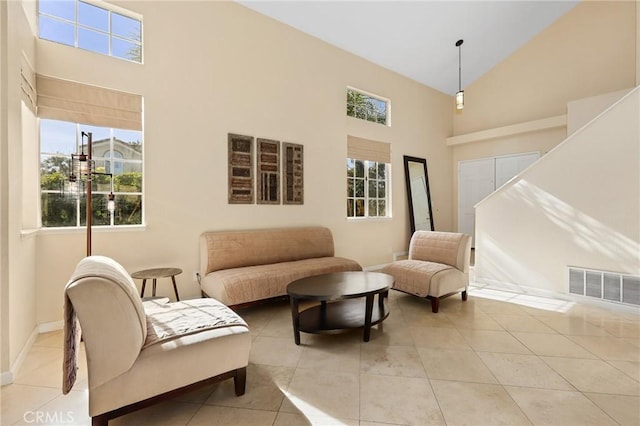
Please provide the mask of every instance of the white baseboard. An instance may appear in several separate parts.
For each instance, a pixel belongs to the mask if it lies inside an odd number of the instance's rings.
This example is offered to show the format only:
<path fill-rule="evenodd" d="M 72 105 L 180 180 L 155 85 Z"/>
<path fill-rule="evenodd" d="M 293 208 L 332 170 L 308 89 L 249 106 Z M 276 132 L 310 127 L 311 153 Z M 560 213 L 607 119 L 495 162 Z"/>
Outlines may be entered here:
<path fill-rule="evenodd" d="M 13 383 L 13 374 L 9 371 L 7 372 L 2 372 L 0 375 L 0 386 L 4 386 Z"/>
<path fill-rule="evenodd" d="M 63 320 L 62 320 L 54 322 L 44 323 L 43 323 L 38 326 L 38 331 L 39 333 L 43 333 L 60 330 L 63 328 L 64 324 Z"/>
<path fill-rule="evenodd" d="M 363 270 L 367 272 L 371 272 L 378 271 L 389 265 L 392 262 L 388 262 L 388 263 L 381 264 L 368 266 L 363 268 Z M 397 261 L 400 257 L 401 258 L 408 256 L 408 251 L 404 251 L 400 252 L 396 252 L 392 253 L 393 259 L 393 261 Z"/>
<path fill-rule="evenodd" d="M 368 272 L 375 272 L 380 270 L 389 264 L 381 264 L 379 265 L 374 265 L 368 266 L 363 268 L 363 271 Z"/>
<path fill-rule="evenodd" d="M 614 309 L 621 312 L 638 314 L 640 311 L 640 307 L 589 297 L 531 287 L 521 285 L 502 281 L 484 278 L 478 278 L 471 283 L 471 287 L 480 289 L 487 288 L 505 291 L 515 293 L 559 300 L 610 309 Z"/>
<path fill-rule="evenodd" d="M 401 252 L 395 252 L 391 255 L 393 255 L 393 261 L 397 261 L 399 258 L 403 257 L 407 257 L 408 255 L 408 251 L 403 251 Z"/>
<path fill-rule="evenodd" d="M 2 386 L 12 383 L 15 377 L 22 366 L 37 337 L 39 333 L 39 329 L 37 325 L 33 330 L 25 344 L 14 362 L 10 367 L 10 371 L 6 372 L 2 372 L 0 378 Z"/>

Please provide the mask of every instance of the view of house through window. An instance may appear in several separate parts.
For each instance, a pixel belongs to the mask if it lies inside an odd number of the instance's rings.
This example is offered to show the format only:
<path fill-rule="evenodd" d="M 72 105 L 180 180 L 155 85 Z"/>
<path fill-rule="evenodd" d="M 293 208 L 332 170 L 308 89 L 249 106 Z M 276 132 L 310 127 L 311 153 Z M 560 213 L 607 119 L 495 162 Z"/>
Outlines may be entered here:
<path fill-rule="evenodd" d="M 74 189 L 69 180 L 72 153 L 87 153 L 86 139 L 81 138 L 81 132 L 92 133 L 92 154 L 96 171 L 105 174 L 94 176 L 92 183 L 92 223 L 97 226 L 102 225 L 110 226 L 142 224 L 142 132 L 136 131 L 93 126 L 48 119 L 40 119 L 40 167 L 42 227 L 60 227 L 83 226 L 86 222 L 86 209 L 85 190 L 82 186 Z M 115 211 L 112 216 L 107 208 L 108 195 L 112 188 L 115 195 Z"/>
<path fill-rule="evenodd" d="M 142 21 L 109 9 L 106 2 L 102 8 L 94 4 L 77 0 L 38 0 L 39 32 L 40 38 L 91 51 L 106 55 L 142 63 Z"/>
<path fill-rule="evenodd" d="M 388 175 L 387 164 L 374 161 L 352 159 L 348 157 L 347 162 L 347 217 L 389 217 L 387 206 L 388 202 L 387 190 L 388 186 Z"/>
<path fill-rule="evenodd" d="M 389 101 L 374 96 L 351 88 L 347 88 L 347 115 L 352 117 L 386 125 L 388 125 L 388 121 Z"/>

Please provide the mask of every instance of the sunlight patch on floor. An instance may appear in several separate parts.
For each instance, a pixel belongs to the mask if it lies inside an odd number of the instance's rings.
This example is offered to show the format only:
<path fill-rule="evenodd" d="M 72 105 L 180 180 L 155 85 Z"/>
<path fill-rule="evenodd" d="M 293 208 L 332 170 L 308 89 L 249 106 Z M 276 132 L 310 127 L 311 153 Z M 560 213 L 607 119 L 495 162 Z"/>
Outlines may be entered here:
<path fill-rule="evenodd" d="M 548 298 L 534 295 L 514 293 L 496 289 L 484 287 L 472 287 L 472 292 L 473 296 L 493 300 L 506 302 L 537 309 L 562 313 L 567 312 L 576 305 L 574 302 Z"/>
<path fill-rule="evenodd" d="M 282 387 L 280 389 L 291 404 L 295 406 L 300 415 L 304 416 L 308 425 L 346 426 L 349 426 L 349 424 L 340 419 L 334 417 L 321 410 L 321 409 L 302 399 L 296 396 Z"/>

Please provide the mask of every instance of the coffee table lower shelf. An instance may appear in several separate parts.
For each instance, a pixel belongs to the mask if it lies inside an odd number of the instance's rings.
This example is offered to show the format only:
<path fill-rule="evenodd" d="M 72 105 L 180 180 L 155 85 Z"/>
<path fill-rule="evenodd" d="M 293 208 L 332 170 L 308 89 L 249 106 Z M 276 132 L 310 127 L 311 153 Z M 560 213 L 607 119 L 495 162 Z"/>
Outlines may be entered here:
<path fill-rule="evenodd" d="M 319 305 L 304 310 L 299 313 L 299 331 L 314 334 L 335 334 L 347 331 L 351 329 L 365 327 L 365 298 L 350 299 L 337 301 L 327 303 L 323 302 Z M 378 324 L 388 317 L 389 313 L 388 305 L 385 299 L 382 304 L 378 303 L 373 304 L 371 319 L 371 326 Z"/>

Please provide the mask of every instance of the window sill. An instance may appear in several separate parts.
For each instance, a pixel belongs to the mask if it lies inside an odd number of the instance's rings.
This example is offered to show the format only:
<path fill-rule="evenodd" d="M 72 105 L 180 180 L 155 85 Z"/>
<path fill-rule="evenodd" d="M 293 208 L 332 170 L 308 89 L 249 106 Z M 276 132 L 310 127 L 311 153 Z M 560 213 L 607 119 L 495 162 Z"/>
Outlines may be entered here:
<path fill-rule="evenodd" d="M 351 221 L 355 222 L 370 221 L 376 222 L 377 221 L 390 221 L 394 218 L 390 217 L 348 217 L 345 219 L 349 222 Z"/>
<path fill-rule="evenodd" d="M 65 234 L 86 233 L 86 227 L 82 226 L 83 227 L 46 227 L 30 230 L 23 230 L 21 234 L 23 238 L 33 235 L 43 234 L 46 235 Z M 92 233 L 133 232 L 146 231 L 146 225 L 122 225 L 113 227 L 107 226 L 91 226 Z"/>

